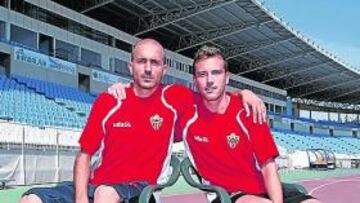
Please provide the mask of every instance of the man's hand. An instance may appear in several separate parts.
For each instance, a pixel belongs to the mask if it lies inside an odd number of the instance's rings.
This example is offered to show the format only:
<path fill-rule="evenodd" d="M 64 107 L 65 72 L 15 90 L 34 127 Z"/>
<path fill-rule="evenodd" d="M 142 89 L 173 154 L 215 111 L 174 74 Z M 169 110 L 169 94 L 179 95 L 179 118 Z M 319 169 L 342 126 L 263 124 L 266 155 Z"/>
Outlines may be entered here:
<path fill-rule="evenodd" d="M 253 113 L 253 122 L 256 123 L 257 123 L 258 120 L 261 125 L 263 122 L 266 123 L 266 108 L 264 102 L 255 94 L 252 91 L 248 90 L 244 89 L 246 90 L 242 90 L 238 93 L 241 95 L 243 102 L 244 107 L 246 112 L 246 117 L 250 116 L 250 106 Z"/>
<path fill-rule="evenodd" d="M 128 83 L 124 84 L 120 83 L 116 83 L 114 84 L 107 89 L 107 92 L 113 96 L 118 100 L 122 100 L 126 99 L 126 95 L 125 88 L 129 87 L 131 85 Z"/>

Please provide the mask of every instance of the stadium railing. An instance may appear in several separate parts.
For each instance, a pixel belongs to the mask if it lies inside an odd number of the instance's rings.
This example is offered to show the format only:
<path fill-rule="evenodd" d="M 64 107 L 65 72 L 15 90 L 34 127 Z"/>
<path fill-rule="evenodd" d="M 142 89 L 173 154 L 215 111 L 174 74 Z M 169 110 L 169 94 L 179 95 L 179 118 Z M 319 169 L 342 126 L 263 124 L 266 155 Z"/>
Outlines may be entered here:
<path fill-rule="evenodd" d="M 282 113 L 268 112 L 269 115 L 272 115 L 276 117 L 294 119 L 292 120 L 302 121 L 308 123 L 324 125 L 328 125 L 333 126 L 351 128 L 360 128 L 360 123 L 352 122 L 340 122 L 325 120 L 318 120 L 306 118 L 301 117 L 297 117 L 288 115 Z"/>

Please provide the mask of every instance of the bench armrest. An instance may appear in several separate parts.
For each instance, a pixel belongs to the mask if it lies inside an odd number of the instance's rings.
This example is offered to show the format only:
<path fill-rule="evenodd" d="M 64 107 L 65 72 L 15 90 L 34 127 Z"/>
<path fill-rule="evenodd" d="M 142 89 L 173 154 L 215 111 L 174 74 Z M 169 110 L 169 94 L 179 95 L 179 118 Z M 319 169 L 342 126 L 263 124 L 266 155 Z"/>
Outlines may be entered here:
<path fill-rule="evenodd" d="M 209 185 L 202 184 L 194 180 L 192 174 L 191 176 L 190 170 L 195 170 L 192 165 L 191 160 L 190 162 L 189 158 L 186 158 L 182 161 L 181 166 L 181 171 L 184 178 L 186 182 L 190 185 L 203 191 L 210 192 L 214 192 L 219 197 L 221 202 L 224 203 L 231 203 L 231 200 L 227 192 L 222 188 L 217 186 Z"/>
<path fill-rule="evenodd" d="M 169 187 L 175 184 L 175 183 L 178 179 L 180 175 L 180 160 L 174 155 L 172 155 L 171 157 L 170 164 L 171 168 L 172 166 L 172 173 L 169 179 L 165 184 L 153 185 L 149 185 L 144 188 L 140 195 L 139 199 L 139 203 L 148 203 L 151 197 L 154 192 L 159 191 L 165 188 L 165 187 Z"/>

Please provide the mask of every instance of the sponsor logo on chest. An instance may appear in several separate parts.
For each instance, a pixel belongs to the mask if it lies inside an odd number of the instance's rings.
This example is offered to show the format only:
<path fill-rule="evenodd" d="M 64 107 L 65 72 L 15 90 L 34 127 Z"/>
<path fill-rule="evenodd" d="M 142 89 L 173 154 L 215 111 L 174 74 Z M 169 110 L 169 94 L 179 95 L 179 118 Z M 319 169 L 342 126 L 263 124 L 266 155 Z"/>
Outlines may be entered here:
<path fill-rule="evenodd" d="M 122 121 L 118 122 L 114 122 L 113 125 L 114 128 L 131 128 L 132 126 L 130 122 L 128 121 L 120 122 Z"/>
<path fill-rule="evenodd" d="M 205 143 L 209 143 L 209 141 L 208 137 L 197 135 L 194 136 L 195 141 Z"/>

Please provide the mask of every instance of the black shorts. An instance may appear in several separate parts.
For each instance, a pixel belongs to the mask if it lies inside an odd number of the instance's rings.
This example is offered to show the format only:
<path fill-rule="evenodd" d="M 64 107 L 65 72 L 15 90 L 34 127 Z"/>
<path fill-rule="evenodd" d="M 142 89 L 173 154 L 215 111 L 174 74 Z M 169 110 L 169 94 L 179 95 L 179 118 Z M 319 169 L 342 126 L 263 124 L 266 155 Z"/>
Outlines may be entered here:
<path fill-rule="evenodd" d="M 314 199 L 312 196 L 302 193 L 298 191 L 284 191 L 283 193 L 283 197 L 284 203 L 299 203 L 305 200 L 310 199 Z M 252 194 L 242 193 L 237 193 L 233 195 L 230 195 L 231 199 L 231 202 L 234 203 L 236 202 L 236 200 L 245 195 L 250 195 Z M 255 196 L 257 196 L 265 198 L 270 199 L 268 195 L 266 194 L 255 194 Z M 211 202 L 213 203 L 221 203 L 219 198 L 218 197 Z"/>
<path fill-rule="evenodd" d="M 74 197 L 75 195 L 75 190 L 73 182 L 62 182 L 57 185 L 53 187 L 49 187 L 33 188 L 24 193 L 23 196 L 33 194 L 37 195 L 42 201 L 44 203 L 52 203 L 56 202 L 67 203 L 75 203 Z M 144 182 L 131 182 L 133 183 L 110 184 L 103 184 L 105 185 L 113 187 L 121 198 L 128 201 L 133 202 L 138 202 L 138 197 L 140 196 L 141 192 L 148 184 Z M 89 184 L 88 187 L 88 197 L 91 203 L 93 200 L 95 191 L 97 186 Z"/>

